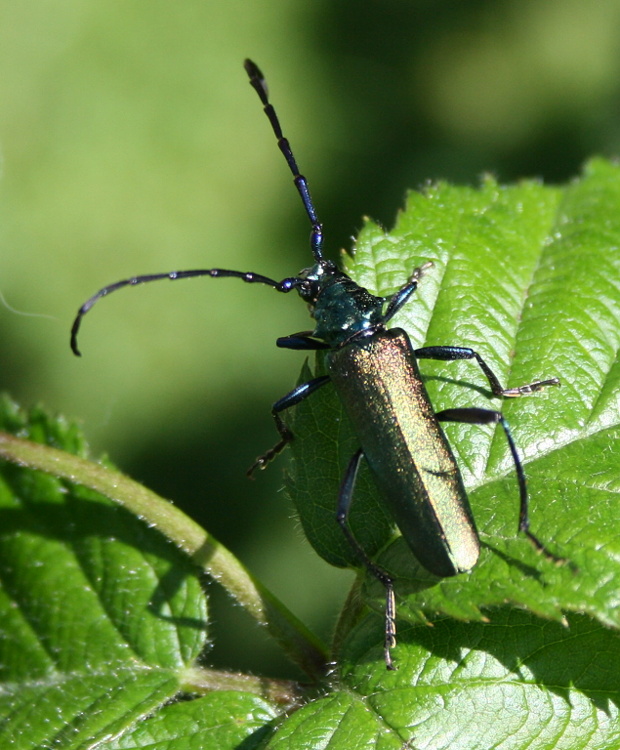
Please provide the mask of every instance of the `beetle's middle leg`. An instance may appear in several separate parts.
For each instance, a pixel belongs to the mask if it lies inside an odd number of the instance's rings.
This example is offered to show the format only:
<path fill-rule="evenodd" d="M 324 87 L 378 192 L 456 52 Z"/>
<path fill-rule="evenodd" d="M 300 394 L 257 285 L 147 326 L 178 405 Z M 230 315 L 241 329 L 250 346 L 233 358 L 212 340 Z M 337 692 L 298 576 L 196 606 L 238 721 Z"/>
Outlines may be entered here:
<path fill-rule="evenodd" d="M 446 361 L 451 361 L 467 359 L 475 359 L 488 380 L 493 395 L 497 397 L 517 397 L 530 394 L 552 385 L 560 385 L 560 380 L 556 377 L 541 381 L 537 381 L 514 388 L 504 389 L 501 385 L 497 377 L 479 354 L 474 350 L 468 347 L 446 346 L 430 346 L 415 350 L 415 356 L 419 359 L 432 359 Z"/>
<path fill-rule="evenodd" d="M 278 431 L 281 437 L 280 441 L 270 449 L 256 459 L 246 473 L 248 477 L 252 477 L 253 473 L 258 469 L 264 469 L 286 446 L 294 438 L 293 434 L 281 417 L 280 413 L 302 401 L 331 379 L 325 375 L 313 379 L 296 387 L 286 395 L 273 404 L 271 411 Z"/>

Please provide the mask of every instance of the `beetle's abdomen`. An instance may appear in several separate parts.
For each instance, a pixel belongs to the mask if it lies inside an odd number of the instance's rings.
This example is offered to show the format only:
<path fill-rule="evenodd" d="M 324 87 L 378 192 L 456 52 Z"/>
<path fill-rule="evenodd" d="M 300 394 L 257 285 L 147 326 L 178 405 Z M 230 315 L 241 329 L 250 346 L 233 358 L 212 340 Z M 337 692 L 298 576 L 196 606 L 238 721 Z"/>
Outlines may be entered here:
<path fill-rule="evenodd" d="M 327 359 L 330 376 L 353 426 L 379 489 L 397 525 L 419 562 L 432 573 L 444 577 L 470 570 L 476 563 L 479 553 L 479 540 L 463 483 L 452 452 L 435 416 L 422 380 L 408 336 L 402 329 L 392 329 L 353 342 L 329 352 Z"/>

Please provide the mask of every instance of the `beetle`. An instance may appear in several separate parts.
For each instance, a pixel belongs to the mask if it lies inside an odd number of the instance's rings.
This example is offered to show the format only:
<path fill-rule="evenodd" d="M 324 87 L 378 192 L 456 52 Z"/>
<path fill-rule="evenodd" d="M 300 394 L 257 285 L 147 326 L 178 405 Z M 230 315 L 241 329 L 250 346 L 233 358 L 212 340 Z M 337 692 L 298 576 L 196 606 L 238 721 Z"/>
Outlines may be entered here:
<path fill-rule="evenodd" d="M 506 389 L 480 355 L 471 348 L 459 346 L 428 346 L 414 350 L 406 332 L 401 328 L 388 329 L 388 323 L 412 297 L 423 274 L 432 267 L 431 261 L 414 270 L 404 285 L 389 297 L 375 296 L 362 287 L 323 255 L 323 232 L 306 179 L 301 173 L 270 100 L 264 76 L 256 64 L 247 59 L 244 64 L 250 83 L 258 94 L 311 224 L 310 244 L 314 265 L 280 281 L 256 273 L 214 268 L 135 276 L 103 287 L 80 307 L 71 329 L 71 349 L 79 356 L 77 337 L 83 317 L 99 299 L 121 288 L 164 279 L 176 280 L 195 277 L 238 278 L 249 284 L 263 284 L 285 294 L 295 290 L 308 305 L 316 328 L 276 339 L 277 347 L 308 351 L 324 350 L 327 372 L 297 386 L 272 406 L 272 414 L 280 438 L 278 443 L 255 461 L 247 474 L 263 468 L 295 438 L 281 415 L 328 383 L 332 383 L 353 426 L 360 446 L 348 463 L 338 494 L 336 520 L 361 564 L 385 587 L 385 628 L 384 657 L 387 668 L 395 668 L 390 653 L 396 642 L 394 580 L 369 557 L 350 529 L 349 516 L 358 469 L 365 458 L 390 515 L 418 561 L 432 574 L 445 578 L 469 571 L 477 564 L 481 544 L 461 475 L 440 423 L 500 424 L 515 466 L 520 498 L 519 528 L 546 557 L 560 561 L 529 528 L 528 495 L 524 469 L 508 423 L 499 410 L 463 407 L 434 412 L 420 373 L 417 360 L 474 360 L 481 369 L 494 397 L 520 397 L 560 383 L 556 377 Z"/>

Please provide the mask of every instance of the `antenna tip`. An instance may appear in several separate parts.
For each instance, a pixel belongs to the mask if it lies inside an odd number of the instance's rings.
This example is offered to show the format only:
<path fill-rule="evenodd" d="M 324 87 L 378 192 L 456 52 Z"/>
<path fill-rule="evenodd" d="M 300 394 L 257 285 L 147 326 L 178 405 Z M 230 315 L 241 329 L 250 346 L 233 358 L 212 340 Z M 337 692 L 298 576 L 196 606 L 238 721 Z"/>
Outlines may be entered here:
<path fill-rule="evenodd" d="M 72 351 L 74 355 L 80 357 L 82 356 L 77 344 L 77 336 L 80 324 L 80 316 L 78 316 L 74 322 L 71 330 L 70 345 Z"/>
<path fill-rule="evenodd" d="M 257 65 L 251 59 L 247 58 L 244 61 L 244 67 L 246 71 L 250 77 L 257 77 L 263 80 L 263 75 L 261 71 Z"/>

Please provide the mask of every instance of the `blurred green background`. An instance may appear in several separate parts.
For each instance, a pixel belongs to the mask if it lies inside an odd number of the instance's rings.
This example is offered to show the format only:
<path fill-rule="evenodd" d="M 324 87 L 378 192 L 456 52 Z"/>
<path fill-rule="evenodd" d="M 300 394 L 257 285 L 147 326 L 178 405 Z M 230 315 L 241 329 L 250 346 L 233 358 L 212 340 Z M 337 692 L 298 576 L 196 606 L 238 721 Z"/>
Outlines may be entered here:
<path fill-rule="evenodd" d="M 96 452 L 105 450 L 124 471 L 185 508 L 248 564 L 296 613 L 326 636 L 353 574 L 331 569 L 310 551 L 281 492 L 283 460 L 249 484 L 244 469 L 276 439 L 268 408 L 295 383 L 304 355 L 275 349 L 275 337 L 309 327 L 306 311 L 298 299 L 232 280 L 163 282 L 106 298 L 84 321 L 81 361 L 68 350 L 69 328 L 78 306 L 101 286 L 134 274 L 214 266 L 260 272 L 280 279 L 309 264 L 308 225 L 283 160 L 241 65 L 251 56 L 265 72 L 274 101 L 325 223 L 328 255 L 348 246 L 365 213 L 389 227 L 406 191 L 437 177 L 473 185 L 486 170 L 505 182 L 532 175 L 556 182 L 571 178 L 591 153 L 614 156 L 620 151 L 620 0 L 472 0 L 256 2 L 137 1 L 84 3 L 0 0 L 0 144 L 3 162 L 0 201 L 0 386 L 26 404 L 38 402 L 80 420 Z M 294 674 L 236 609 L 215 600 L 216 664 Z"/>

